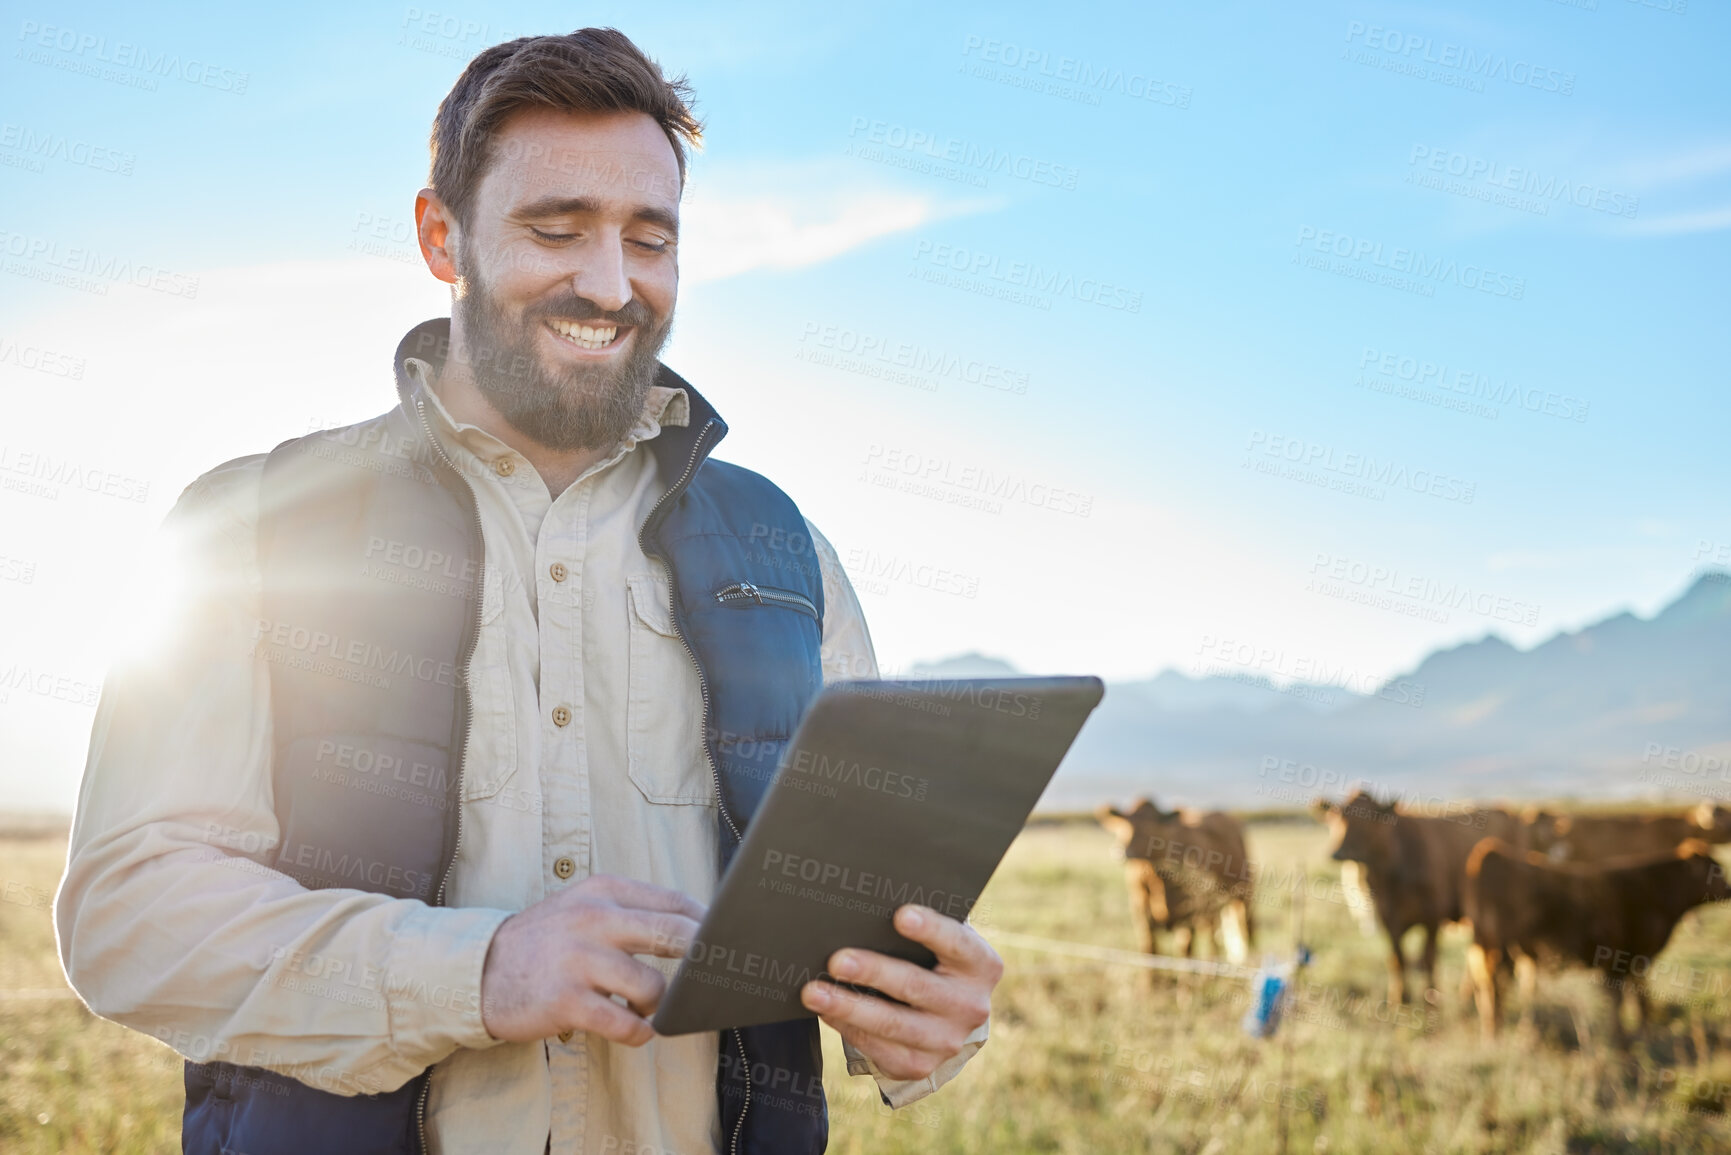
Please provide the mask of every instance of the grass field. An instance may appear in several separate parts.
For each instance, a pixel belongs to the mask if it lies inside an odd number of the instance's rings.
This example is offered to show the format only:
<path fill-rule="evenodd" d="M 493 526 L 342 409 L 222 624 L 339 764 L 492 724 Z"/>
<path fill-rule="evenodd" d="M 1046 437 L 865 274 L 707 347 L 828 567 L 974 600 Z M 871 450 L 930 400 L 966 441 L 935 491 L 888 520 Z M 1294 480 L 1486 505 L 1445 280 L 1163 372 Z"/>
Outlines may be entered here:
<path fill-rule="evenodd" d="M 992 1039 L 951 1087 L 896 1114 L 880 1106 L 869 1081 L 845 1076 L 834 1037 L 828 1038 L 833 1152 L 1259 1153 L 1264 1152 L 1702 1152 L 1731 1150 L 1731 1028 L 1731 907 L 1707 907 L 1682 925 L 1663 958 L 1670 972 L 1654 986 L 1657 1024 L 1625 1055 L 1607 1048 L 1608 1005 L 1589 975 L 1578 971 L 1541 980 L 1536 1038 L 1519 1039 L 1511 1029 L 1494 1048 L 1479 1043 L 1476 1021 L 1458 999 L 1464 937 L 1457 929 L 1446 935 L 1437 1001 L 1401 1011 L 1384 1003 L 1383 945 L 1362 935 L 1338 894 L 1320 826 L 1300 822 L 1253 824 L 1249 849 L 1268 880 L 1298 879 L 1308 898 L 1295 905 L 1288 889 L 1265 886 L 1257 904 L 1259 950 L 1289 952 L 1295 906 L 1301 906 L 1314 961 L 1302 974 L 1289 1018 L 1273 1040 L 1252 1040 L 1240 1030 L 1248 984 L 1236 979 L 1162 976 L 1151 990 L 1135 968 L 1005 945 L 1007 973 L 995 999 Z M 178 1150 L 179 1065 L 160 1044 L 89 1016 L 76 1002 L 17 994 L 62 989 L 46 903 L 62 866 L 63 840 L 45 837 L 0 841 L 0 1069 L 0 1150 L 8 1152 L 165 1152 Z M 1129 950 L 1134 945 L 1120 867 L 1109 838 L 1086 823 L 1034 826 L 1022 835 L 980 904 L 982 928 Z"/>

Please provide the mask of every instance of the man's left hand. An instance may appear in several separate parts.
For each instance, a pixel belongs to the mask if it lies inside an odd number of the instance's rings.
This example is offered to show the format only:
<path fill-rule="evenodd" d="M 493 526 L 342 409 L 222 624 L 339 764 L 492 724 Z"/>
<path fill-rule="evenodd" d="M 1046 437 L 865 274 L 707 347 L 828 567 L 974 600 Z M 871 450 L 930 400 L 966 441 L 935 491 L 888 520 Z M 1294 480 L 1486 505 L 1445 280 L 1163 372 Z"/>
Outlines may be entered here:
<path fill-rule="evenodd" d="M 923 906 L 909 904 L 897 909 L 894 926 L 902 935 L 929 948 L 938 959 L 934 970 L 869 950 L 850 948 L 836 952 L 829 960 L 829 973 L 843 982 L 871 987 L 909 1005 L 902 1006 L 821 980 L 805 984 L 801 1001 L 869 1059 L 883 1076 L 898 1080 L 923 1079 L 960 1051 L 967 1037 L 989 1019 L 991 993 L 1003 973 L 1002 960 L 973 928 Z"/>

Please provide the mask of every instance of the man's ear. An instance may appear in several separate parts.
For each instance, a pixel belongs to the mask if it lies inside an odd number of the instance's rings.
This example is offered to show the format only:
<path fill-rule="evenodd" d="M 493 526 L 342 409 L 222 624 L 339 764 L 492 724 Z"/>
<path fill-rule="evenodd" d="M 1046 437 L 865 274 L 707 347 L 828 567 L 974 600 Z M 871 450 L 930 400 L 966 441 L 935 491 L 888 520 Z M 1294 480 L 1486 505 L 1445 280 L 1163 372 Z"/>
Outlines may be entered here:
<path fill-rule="evenodd" d="M 1339 809 L 1338 804 L 1325 798 L 1317 797 L 1310 806 L 1311 813 L 1318 818 L 1323 818 Z"/>
<path fill-rule="evenodd" d="M 418 243 L 427 266 L 435 277 L 453 285 L 458 279 L 455 257 L 455 246 L 459 238 L 459 228 L 454 217 L 431 188 L 424 188 L 416 195 L 415 214 Z"/>

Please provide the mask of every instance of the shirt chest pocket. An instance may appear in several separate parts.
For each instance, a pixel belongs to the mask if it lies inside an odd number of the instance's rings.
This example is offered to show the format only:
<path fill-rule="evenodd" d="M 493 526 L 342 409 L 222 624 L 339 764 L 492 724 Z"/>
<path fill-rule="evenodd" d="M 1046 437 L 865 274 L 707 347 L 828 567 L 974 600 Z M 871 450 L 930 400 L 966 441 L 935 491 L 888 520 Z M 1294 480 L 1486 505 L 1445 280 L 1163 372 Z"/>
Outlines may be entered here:
<path fill-rule="evenodd" d="M 509 645 L 509 615 L 505 613 L 503 573 L 492 567 L 485 570 L 476 646 L 469 668 L 470 719 L 469 742 L 464 771 L 466 800 L 474 800 L 496 796 L 516 773 L 518 760 L 513 661 Z"/>
<path fill-rule="evenodd" d="M 657 574 L 640 574 L 628 579 L 629 623 L 627 714 L 628 776 L 649 802 L 665 804 L 715 804 L 715 787 L 703 741 L 703 694 L 695 663 L 672 623 L 669 588 Z"/>

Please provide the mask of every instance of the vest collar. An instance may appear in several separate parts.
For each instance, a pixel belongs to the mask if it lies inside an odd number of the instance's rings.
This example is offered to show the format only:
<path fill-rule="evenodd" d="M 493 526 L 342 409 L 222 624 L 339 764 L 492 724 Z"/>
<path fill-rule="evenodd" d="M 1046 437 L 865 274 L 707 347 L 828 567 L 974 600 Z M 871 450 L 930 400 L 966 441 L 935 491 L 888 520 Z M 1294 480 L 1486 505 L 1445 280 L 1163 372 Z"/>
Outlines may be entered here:
<path fill-rule="evenodd" d="M 663 426 L 660 434 L 647 443 L 670 487 L 656 507 L 657 513 L 671 505 L 712 450 L 726 434 L 729 427 L 701 394 L 664 363 L 658 363 L 656 385 L 685 390 L 689 399 L 689 422 L 683 426 Z M 412 356 L 430 363 L 441 372 L 450 347 L 450 318 L 434 318 L 416 325 L 400 341 L 393 364 L 397 394 L 406 413 L 414 413 L 413 394 L 417 386 L 405 369 L 405 361 Z M 652 513 L 651 523 L 659 519 Z"/>

